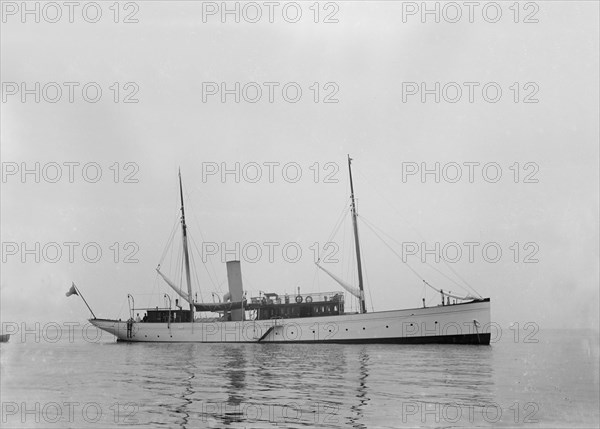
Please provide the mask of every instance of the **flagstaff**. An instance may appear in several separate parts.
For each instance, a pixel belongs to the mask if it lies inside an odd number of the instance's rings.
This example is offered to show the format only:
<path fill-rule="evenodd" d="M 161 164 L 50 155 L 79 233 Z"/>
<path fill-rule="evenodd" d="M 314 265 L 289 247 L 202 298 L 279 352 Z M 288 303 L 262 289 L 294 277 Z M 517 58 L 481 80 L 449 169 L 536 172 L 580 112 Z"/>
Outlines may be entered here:
<path fill-rule="evenodd" d="M 76 286 L 74 282 L 72 282 L 72 285 L 68 292 L 65 295 L 68 297 L 74 294 L 80 296 L 80 297 L 93 316 L 94 320 L 96 317 L 90 306 L 89 306 L 87 302 L 79 290 Z"/>

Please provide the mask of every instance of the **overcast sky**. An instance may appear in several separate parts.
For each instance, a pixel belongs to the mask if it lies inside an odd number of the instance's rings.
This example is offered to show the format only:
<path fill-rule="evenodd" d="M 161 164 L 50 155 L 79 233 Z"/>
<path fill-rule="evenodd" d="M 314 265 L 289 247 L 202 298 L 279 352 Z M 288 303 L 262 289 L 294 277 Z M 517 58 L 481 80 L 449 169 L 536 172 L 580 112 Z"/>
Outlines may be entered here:
<path fill-rule="evenodd" d="M 168 288 L 157 279 L 155 272 L 178 214 L 178 167 L 182 170 L 190 233 L 201 251 L 203 242 L 245 246 L 275 241 L 273 262 L 265 252 L 257 263 L 241 258 L 245 289 L 284 293 L 338 290 L 338 286 L 314 268 L 313 243 L 325 245 L 349 197 L 346 155 L 351 153 L 360 215 L 400 243 L 444 244 L 477 242 L 472 263 L 466 253 L 450 267 L 492 303 L 492 319 L 501 324 L 535 322 L 542 328 L 598 326 L 599 274 L 598 223 L 599 61 L 597 2 L 538 2 L 539 9 L 520 10 L 517 24 L 510 2 L 501 2 L 502 18 L 494 24 L 492 11 L 475 10 L 470 24 L 466 7 L 459 23 L 448 23 L 456 12 L 447 8 L 437 24 L 431 16 L 412 15 L 402 2 L 340 2 L 320 9 L 318 20 L 337 19 L 338 23 L 315 23 L 311 3 L 303 3 L 300 22 L 287 23 L 278 7 L 270 24 L 267 15 L 253 25 L 254 10 L 247 9 L 239 24 L 230 16 L 204 15 L 201 2 L 137 2 L 138 9 L 120 10 L 119 22 L 128 16 L 139 23 L 114 23 L 114 11 L 102 2 L 102 18 L 95 24 L 86 22 L 78 8 L 70 24 L 66 8 L 59 23 L 49 23 L 56 13 L 48 8 L 37 24 L 31 16 L 4 11 L 1 36 L 2 110 L 2 231 L 1 322 L 84 321 L 89 315 L 82 302 L 64 295 L 74 280 L 98 317 L 126 317 L 128 292 L 136 296 L 136 305 L 158 305 Z M 423 295 L 434 305 L 438 299 L 406 265 L 384 245 L 363 221 L 359 223 L 366 273 L 368 309 L 385 310 L 420 306 Z M 351 224 L 348 217 L 333 239 L 341 262 L 324 265 L 333 272 L 356 285 L 352 259 Z M 203 298 L 226 287 L 226 268 L 219 253 L 207 263 L 209 275 L 196 254 L 196 268 Z M 409 265 L 435 286 L 460 292 L 456 286 L 420 260 L 421 253 L 408 258 Z M 251 83 L 236 104 L 233 96 L 209 95 L 207 82 L 224 83 L 230 89 Z M 433 176 L 407 175 L 415 166 L 433 168 L 437 162 L 446 174 L 437 184 Z M 233 176 L 207 175 L 215 166 L 233 168 L 237 162 L 245 173 L 237 184 Z M 85 261 L 81 252 L 86 243 L 98 243 L 103 255 L 96 264 Z M 485 260 L 480 249 L 488 243 L 498 243 L 503 255 L 496 264 Z M 295 263 L 286 261 L 281 252 L 286 243 L 298 243 L 303 256 Z M 89 82 L 103 91 L 98 103 L 84 100 L 81 89 Z M 440 82 L 439 104 L 432 93 L 421 100 L 420 85 L 433 89 Z M 287 83 L 291 99 L 299 86 L 303 94 L 295 104 L 283 98 L 282 89 Z M 40 162 L 40 184 L 32 174 L 21 177 L 22 166 L 32 169 Z M 450 277 L 453 271 L 425 254 L 426 260 Z M 53 184 L 54 163 L 62 165 L 62 178 Z M 39 262 L 22 248 L 34 249 L 40 242 Z M 257 85 L 264 93 L 255 104 L 243 99 L 255 97 Z M 75 82 L 73 104 L 64 82 Z M 94 164 L 103 170 L 97 183 L 88 183 L 95 176 Z M 53 242 L 64 251 L 54 264 Z M 255 163 L 261 166 L 262 178 L 254 184 Z M 66 242 L 77 242 L 71 263 Z M 63 88 L 62 98 L 52 104 L 56 86 Z M 21 83 L 33 91 L 22 102 Z M 267 82 L 273 82 L 274 100 L 269 103 Z M 489 101 L 498 86 L 503 92 L 496 102 Z M 175 273 L 168 251 L 165 271 Z M 35 102 L 35 82 L 40 82 L 40 103 Z M 492 184 L 496 166 L 501 167 L 502 177 Z M 75 163 L 72 184 L 67 163 Z M 457 164 L 463 176 L 453 184 Z M 473 184 L 468 179 L 468 165 L 473 165 Z M 137 263 L 123 262 L 132 251 Z M 472 104 L 465 81 L 474 89 Z M 293 183 L 298 165 L 303 175 Z M 82 165 L 94 163 L 82 176 Z M 453 102 L 458 86 L 464 93 Z M 273 165 L 273 184 L 267 179 Z M 487 162 L 494 168 L 481 172 Z"/>

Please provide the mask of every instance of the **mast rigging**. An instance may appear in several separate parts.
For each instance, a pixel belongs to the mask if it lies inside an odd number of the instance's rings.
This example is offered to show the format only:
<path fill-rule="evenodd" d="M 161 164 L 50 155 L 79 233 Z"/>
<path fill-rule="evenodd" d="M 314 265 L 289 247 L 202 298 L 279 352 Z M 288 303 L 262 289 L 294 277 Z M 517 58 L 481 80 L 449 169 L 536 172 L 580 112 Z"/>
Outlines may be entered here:
<path fill-rule="evenodd" d="M 191 298 L 192 296 L 190 273 L 190 268 L 188 247 L 187 236 L 187 227 L 185 221 L 184 201 L 183 197 L 182 184 L 181 173 L 179 169 L 180 200 L 181 198 L 181 219 L 183 239 L 183 245 L 185 268 L 186 273 L 187 289 L 188 293 L 187 293 L 190 311 L 190 322 L 193 322 L 194 318 L 194 306 Z"/>
<path fill-rule="evenodd" d="M 362 271 L 361 257 L 358 233 L 356 204 L 354 196 L 353 183 L 352 179 L 351 162 L 352 160 L 348 154 L 348 160 L 349 174 L 351 193 L 351 206 L 353 225 L 355 244 L 357 262 L 358 278 L 359 283 L 360 297 L 361 313 L 366 313 L 366 306 L 364 296 L 363 280 Z"/>

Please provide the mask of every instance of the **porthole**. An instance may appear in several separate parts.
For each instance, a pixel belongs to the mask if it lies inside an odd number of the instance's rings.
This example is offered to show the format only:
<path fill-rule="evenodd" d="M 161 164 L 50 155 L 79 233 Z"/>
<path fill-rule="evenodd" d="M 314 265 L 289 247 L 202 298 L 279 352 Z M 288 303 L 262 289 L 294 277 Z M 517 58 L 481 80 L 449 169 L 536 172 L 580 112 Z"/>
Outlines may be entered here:
<path fill-rule="evenodd" d="M 389 328 L 388 324 L 387 326 L 386 324 L 386 328 Z"/>
<path fill-rule="evenodd" d="M 367 328 L 364 327 L 361 329 L 365 330 Z"/>

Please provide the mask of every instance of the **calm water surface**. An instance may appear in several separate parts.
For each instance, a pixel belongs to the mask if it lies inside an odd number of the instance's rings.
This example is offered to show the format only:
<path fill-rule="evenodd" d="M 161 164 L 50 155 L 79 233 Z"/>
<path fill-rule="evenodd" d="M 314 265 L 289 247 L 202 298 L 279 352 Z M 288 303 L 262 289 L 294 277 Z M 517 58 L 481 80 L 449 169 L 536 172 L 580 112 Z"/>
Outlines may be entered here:
<path fill-rule="evenodd" d="M 49 342 L 50 335 L 15 337 L 0 346 L 1 377 L 2 427 L 147 427 L 151 428 L 256 427 L 463 427 L 480 426 L 525 427 L 599 427 L 599 334 L 588 331 L 539 331 L 534 339 L 537 343 L 525 343 L 525 334 L 516 339 L 513 331 L 504 332 L 502 338 L 491 346 L 409 345 L 307 345 L 239 344 L 119 344 L 106 334 L 96 341 L 87 341 L 79 330 L 70 339 L 66 332 L 57 342 Z"/>

